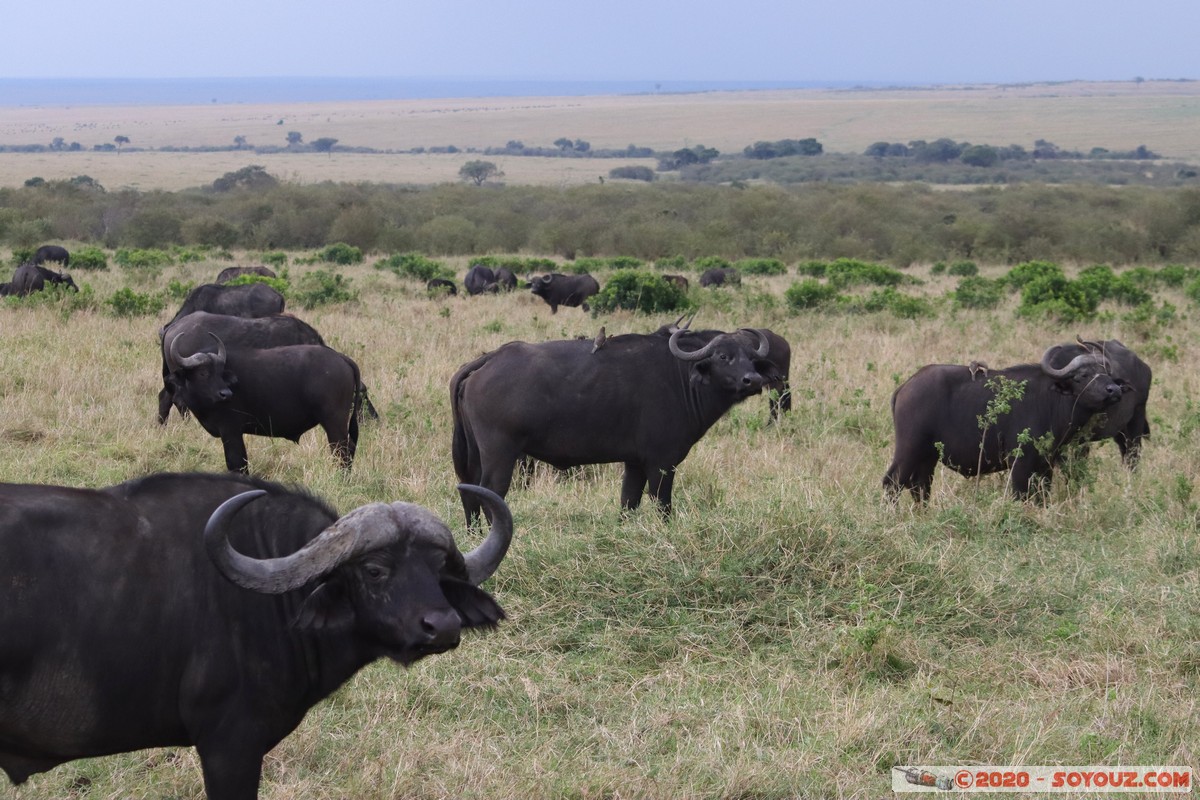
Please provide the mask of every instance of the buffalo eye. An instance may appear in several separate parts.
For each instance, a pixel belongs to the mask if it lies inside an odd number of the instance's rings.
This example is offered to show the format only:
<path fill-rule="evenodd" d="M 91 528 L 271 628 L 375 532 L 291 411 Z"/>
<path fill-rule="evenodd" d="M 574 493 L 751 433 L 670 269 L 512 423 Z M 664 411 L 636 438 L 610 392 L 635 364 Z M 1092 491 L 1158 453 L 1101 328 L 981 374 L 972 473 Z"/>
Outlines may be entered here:
<path fill-rule="evenodd" d="M 363 571 L 364 575 L 369 581 L 379 583 L 385 582 L 390 576 L 390 570 L 383 565 L 376 563 L 369 563 L 364 566 Z"/>

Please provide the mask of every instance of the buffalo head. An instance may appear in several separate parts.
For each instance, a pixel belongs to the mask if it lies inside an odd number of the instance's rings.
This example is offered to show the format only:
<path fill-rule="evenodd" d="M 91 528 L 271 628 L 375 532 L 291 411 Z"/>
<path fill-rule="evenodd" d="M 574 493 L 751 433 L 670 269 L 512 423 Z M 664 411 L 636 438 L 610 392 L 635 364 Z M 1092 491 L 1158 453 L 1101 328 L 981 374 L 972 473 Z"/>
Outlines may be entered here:
<path fill-rule="evenodd" d="M 179 352 L 178 337 L 172 340 L 168 350 L 171 375 L 181 401 L 185 405 L 192 408 L 208 408 L 231 399 L 233 395 L 232 387 L 237 383 L 236 377 L 225 368 L 227 357 L 225 346 L 217 334 L 209 333 L 217 343 L 217 353 L 201 351 L 185 357 Z"/>
<path fill-rule="evenodd" d="M 764 358 L 770 346 L 765 336 L 756 329 L 742 329 L 754 336 L 758 346 L 752 350 L 740 342 L 736 336 L 731 334 L 720 334 L 692 352 L 680 347 L 680 338 L 689 332 L 685 329 L 674 328 L 668 341 L 669 350 L 674 357 L 690 365 L 693 383 L 713 384 L 722 390 L 741 398 L 760 393 L 765 382 L 764 376 L 755 367 L 755 360 Z"/>

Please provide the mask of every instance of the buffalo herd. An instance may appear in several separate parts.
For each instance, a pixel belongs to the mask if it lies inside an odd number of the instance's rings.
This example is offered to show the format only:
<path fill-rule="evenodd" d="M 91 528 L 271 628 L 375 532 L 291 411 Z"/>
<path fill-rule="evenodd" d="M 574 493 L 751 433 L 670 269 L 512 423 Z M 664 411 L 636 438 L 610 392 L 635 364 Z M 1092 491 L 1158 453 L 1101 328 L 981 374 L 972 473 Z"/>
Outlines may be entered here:
<path fill-rule="evenodd" d="M 340 467 L 351 469 L 363 410 L 372 411 L 358 363 L 329 346 L 313 326 L 285 312 L 283 296 L 263 282 L 228 283 L 243 274 L 270 277 L 265 267 L 231 269 L 189 293 L 175 317 L 159 330 L 162 380 L 157 419 L 166 424 L 172 406 L 222 442 L 228 473 L 156 474 L 100 489 L 0 483 L 0 581 L 14 599 L 0 615 L 0 765 L 14 784 L 71 760 L 161 746 L 195 747 L 209 799 L 256 798 L 265 754 L 297 727 L 308 711 L 371 662 L 384 657 L 404 665 L 458 646 L 463 629 L 493 627 L 506 615 L 481 584 L 497 570 L 513 537 L 513 518 L 505 500 L 517 464 L 533 458 L 562 469 L 593 464 L 621 464 L 621 513 L 637 509 L 647 493 L 663 515 L 671 515 L 675 472 L 704 434 L 736 404 L 771 389 L 770 420 L 791 409 L 791 344 L 771 329 L 693 330 L 682 318 L 648 333 L 613 333 L 533 343 L 511 341 L 462 364 L 449 380 L 450 454 L 468 527 L 489 521 L 483 543 L 463 554 L 446 525 L 426 508 L 406 503 L 371 503 L 342 515 L 312 495 L 249 476 L 245 434 L 291 439 L 320 426 Z M 1119 340 L 1078 340 L 1048 347 L 1036 362 L 992 370 L 981 363 L 925 365 L 895 390 L 891 402 L 896 447 L 882 485 L 892 502 L 906 488 L 920 506 L 928 501 L 937 463 L 968 476 L 1007 471 L 1014 496 L 1024 499 L 1046 485 L 1069 449 L 1112 438 L 1130 469 L 1136 465 L 1145 436 L 1152 369 Z M 525 282 L 556 313 L 560 306 L 582 308 L 600 288 L 592 276 L 549 273 Z M 38 291 L 48 282 L 75 283 L 41 263 L 68 264 L 67 251 L 48 245 L 21 267 L 3 293 Z M 476 264 L 463 282 L 469 296 L 511 291 L 519 284 L 512 271 Z M 702 287 L 729 285 L 740 276 L 717 270 L 701 276 Z M 456 294 L 454 283 L 434 278 L 429 288 Z"/>

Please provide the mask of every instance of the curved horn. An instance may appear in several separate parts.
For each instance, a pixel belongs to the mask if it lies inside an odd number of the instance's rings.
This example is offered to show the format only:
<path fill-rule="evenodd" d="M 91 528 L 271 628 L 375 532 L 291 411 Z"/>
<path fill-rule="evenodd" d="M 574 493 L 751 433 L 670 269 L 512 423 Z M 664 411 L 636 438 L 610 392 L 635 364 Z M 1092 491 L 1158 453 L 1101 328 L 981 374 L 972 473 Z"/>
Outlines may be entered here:
<path fill-rule="evenodd" d="M 460 493 L 474 495 L 484 506 L 492 522 L 489 534 L 479 546 L 463 555 L 469 582 L 477 586 L 493 574 L 506 554 L 512 539 L 513 527 L 511 512 L 503 499 L 498 495 L 483 487 L 466 484 L 461 484 L 457 487 Z"/>
<path fill-rule="evenodd" d="M 742 328 L 738 330 L 756 335 L 758 342 L 755 351 L 756 358 L 765 358 L 769 351 L 770 344 L 768 339 L 761 330 L 754 328 Z"/>
<path fill-rule="evenodd" d="M 693 362 L 701 360 L 707 357 L 716 345 L 718 341 L 724 334 L 715 337 L 705 345 L 698 350 L 690 352 L 682 350 L 678 345 L 677 340 L 680 335 L 686 332 L 686 329 L 680 329 L 671 333 L 668 344 L 671 354 L 682 361 Z"/>
<path fill-rule="evenodd" d="M 1051 364 L 1051 356 L 1061 347 L 1055 344 L 1044 353 L 1040 363 L 1042 370 L 1048 375 L 1055 378 L 1062 378 L 1086 364 L 1099 362 L 1100 358 L 1089 353 L 1076 356 L 1064 367 L 1056 369 Z"/>
<path fill-rule="evenodd" d="M 253 490 L 236 495 L 222 503 L 209 518 L 204 533 L 206 550 L 219 571 L 230 581 L 244 588 L 264 593 L 279 594 L 302 586 L 359 554 L 390 544 L 410 530 L 428 531 L 434 535 L 449 537 L 448 529 L 430 512 L 421 507 L 403 503 L 394 504 L 374 503 L 360 507 L 341 517 L 301 549 L 285 557 L 260 559 L 238 553 L 228 541 L 230 522 L 243 507 L 266 494 L 264 490 Z"/>
<path fill-rule="evenodd" d="M 198 367 L 216 358 L 220 360 L 223 365 L 225 358 L 225 349 L 219 338 L 209 332 L 218 342 L 218 351 L 217 355 L 205 352 L 197 352 L 189 356 L 183 356 L 179 353 L 178 344 L 179 334 L 173 338 L 168 349 L 170 359 L 184 369 L 190 369 Z"/>

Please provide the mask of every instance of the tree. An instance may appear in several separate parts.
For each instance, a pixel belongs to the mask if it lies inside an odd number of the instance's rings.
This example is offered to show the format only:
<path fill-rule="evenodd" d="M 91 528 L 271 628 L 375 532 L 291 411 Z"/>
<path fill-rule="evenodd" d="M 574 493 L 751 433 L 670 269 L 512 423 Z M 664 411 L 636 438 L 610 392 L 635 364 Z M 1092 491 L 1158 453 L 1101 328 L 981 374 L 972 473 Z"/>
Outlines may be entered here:
<path fill-rule="evenodd" d="M 117 146 L 117 152 L 119 156 L 121 148 L 124 144 L 128 144 L 131 140 L 126 136 L 122 135 L 118 135 L 113 139 Z"/>
<path fill-rule="evenodd" d="M 289 131 L 286 136 L 288 145 L 291 146 L 296 146 L 302 143 L 302 137 L 301 133 L 294 131 Z"/>
<path fill-rule="evenodd" d="M 963 150 L 960 159 L 962 162 L 972 166 L 985 167 L 993 166 L 999 159 L 999 155 L 995 148 L 987 145 L 972 145 Z"/>
<path fill-rule="evenodd" d="M 568 150 L 574 148 L 574 142 L 569 138 L 565 137 L 561 137 L 552 143 L 561 150 Z"/>
<path fill-rule="evenodd" d="M 331 156 L 333 147 L 339 139 L 327 137 L 321 137 L 311 143 L 312 147 L 319 152 L 325 152 Z"/>
<path fill-rule="evenodd" d="M 247 143 L 247 138 L 243 135 L 238 135 L 234 137 L 234 143 L 236 148 L 240 150 L 246 147 Z"/>
<path fill-rule="evenodd" d="M 492 162 L 479 160 L 472 160 L 463 164 L 459 171 L 460 178 L 473 181 L 477 187 L 490 178 L 503 176 L 503 172 Z"/>

